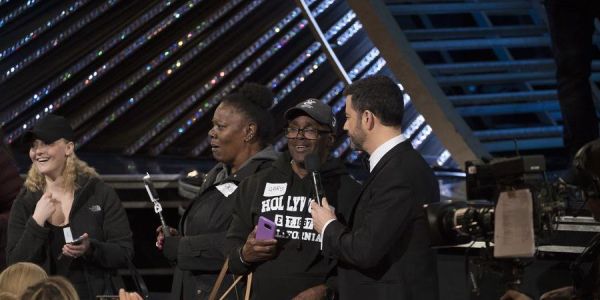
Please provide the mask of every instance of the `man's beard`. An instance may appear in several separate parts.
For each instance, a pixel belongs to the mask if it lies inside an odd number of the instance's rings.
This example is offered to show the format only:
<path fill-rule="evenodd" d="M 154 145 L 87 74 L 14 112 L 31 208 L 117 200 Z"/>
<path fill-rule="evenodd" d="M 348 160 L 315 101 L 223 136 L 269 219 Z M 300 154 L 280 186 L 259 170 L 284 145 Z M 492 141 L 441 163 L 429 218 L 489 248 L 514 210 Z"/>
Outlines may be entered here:
<path fill-rule="evenodd" d="M 365 143 L 366 136 L 365 132 L 363 130 L 361 125 L 358 125 L 355 129 L 355 134 L 353 135 L 348 135 L 350 136 L 351 146 L 354 150 L 363 151 L 364 151 L 363 147 L 364 141 Z"/>

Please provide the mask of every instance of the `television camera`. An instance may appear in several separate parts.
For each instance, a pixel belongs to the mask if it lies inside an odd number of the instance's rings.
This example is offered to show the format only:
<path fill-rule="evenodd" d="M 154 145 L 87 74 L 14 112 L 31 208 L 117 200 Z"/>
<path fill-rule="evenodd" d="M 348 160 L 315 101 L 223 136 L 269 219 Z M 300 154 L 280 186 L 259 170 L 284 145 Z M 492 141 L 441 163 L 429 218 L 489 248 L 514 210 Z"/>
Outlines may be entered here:
<path fill-rule="evenodd" d="M 466 163 L 466 175 L 467 201 L 448 200 L 430 204 L 425 206 L 431 232 L 433 245 L 440 247 L 454 246 L 471 242 L 482 242 L 483 246 L 477 256 L 470 258 L 467 264 L 493 271 L 502 275 L 505 285 L 509 288 L 515 288 L 520 284 L 524 269 L 535 254 L 535 249 L 528 256 L 522 254 L 498 256 L 493 249 L 498 247 L 498 232 L 519 232 L 529 230 L 521 227 L 506 229 L 507 223 L 503 221 L 500 229 L 498 220 L 521 218 L 530 219 L 532 238 L 532 249 L 547 242 L 558 224 L 558 218 L 568 212 L 577 212 L 572 210 L 571 203 L 584 203 L 591 198 L 596 199 L 600 208 L 600 139 L 584 145 L 575 157 L 573 166 L 566 180 L 548 181 L 546 175 L 545 161 L 543 156 L 523 156 L 487 161 L 471 161 Z M 514 198 L 515 202 L 529 202 L 531 210 L 520 216 L 509 214 L 499 215 L 499 202 L 506 194 L 520 190 L 528 191 L 531 197 Z M 580 267 L 583 261 L 589 261 L 600 254 L 600 237 L 595 237 L 584 253 L 570 266 L 577 278 L 583 278 L 590 275 L 583 273 Z M 467 271 L 473 287 L 472 292 L 478 293 L 477 283 L 472 272 Z M 600 214 L 593 216 L 599 221 Z"/>
<path fill-rule="evenodd" d="M 529 190 L 532 196 L 533 213 L 532 214 L 534 230 L 537 237 L 547 236 L 554 228 L 553 221 L 565 211 L 565 195 L 570 194 L 571 190 L 565 185 L 558 183 L 549 183 L 545 174 L 545 161 L 543 156 L 535 155 L 493 160 L 489 162 L 477 161 L 470 161 L 466 163 L 466 184 L 468 201 L 450 200 L 430 204 L 425 206 L 429 221 L 434 246 L 446 246 L 462 244 L 473 241 L 493 242 L 496 205 L 501 193 L 524 189 Z"/>

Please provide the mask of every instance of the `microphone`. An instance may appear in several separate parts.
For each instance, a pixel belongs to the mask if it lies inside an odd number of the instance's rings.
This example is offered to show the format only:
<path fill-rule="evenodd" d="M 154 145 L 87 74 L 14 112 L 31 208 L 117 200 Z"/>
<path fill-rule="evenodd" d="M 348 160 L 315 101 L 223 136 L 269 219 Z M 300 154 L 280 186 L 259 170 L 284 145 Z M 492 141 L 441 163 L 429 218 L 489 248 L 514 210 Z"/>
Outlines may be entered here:
<path fill-rule="evenodd" d="M 321 205 L 321 201 L 323 194 L 323 189 L 321 181 L 320 171 L 320 159 L 318 155 L 314 153 L 310 153 L 305 157 L 304 162 L 306 169 L 310 172 L 312 176 L 315 194 L 315 199 L 319 205 Z"/>
<path fill-rule="evenodd" d="M 162 207 L 159 201 L 159 197 L 149 174 L 147 172 L 143 179 L 144 185 L 149 196 L 150 200 L 154 205 L 154 209 L 155 213 L 159 216 L 162 227 L 162 230 L 165 237 L 170 236 L 170 232 L 162 214 Z"/>

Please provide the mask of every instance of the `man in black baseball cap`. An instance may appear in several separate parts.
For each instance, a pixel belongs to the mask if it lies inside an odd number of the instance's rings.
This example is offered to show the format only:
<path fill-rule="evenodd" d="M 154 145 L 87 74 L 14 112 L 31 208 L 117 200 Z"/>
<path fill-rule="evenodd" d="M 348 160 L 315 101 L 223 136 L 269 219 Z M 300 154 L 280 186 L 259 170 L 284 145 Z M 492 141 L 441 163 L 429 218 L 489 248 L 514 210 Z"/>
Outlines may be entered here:
<path fill-rule="evenodd" d="M 30 130 L 25 134 L 24 138 L 25 144 L 30 144 L 37 138 L 47 144 L 50 144 L 62 138 L 68 141 L 74 141 L 75 135 L 73 130 L 68 121 L 63 117 L 58 115 L 50 114 L 41 120 Z"/>
<path fill-rule="evenodd" d="M 230 270 L 236 274 L 246 274 L 253 271 L 253 297 L 257 299 L 331 299 L 326 296 L 332 292 L 332 272 L 335 268 L 335 261 L 323 256 L 320 250 L 320 237 L 312 228 L 312 222 L 308 209 L 315 196 L 313 180 L 304 162 L 312 159 L 319 162 L 318 166 L 323 188 L 323 194 L 334 207 L 337 218 L 346 220 L 353 206 L 351 202 L 360 189 L 358 183 L 351 178 L 340 160 L 329 155 L 335 139 L 333 132 L 336 126 L 332 110 L 329 106 L 317 99 L 307 99 L 286 111 L 284 115 L 287 121 L 285 132 L 288 142 L 288 152 L 283 153 L 268 169 L 248 178 L 229 199 L 234 205 L 232 222 L 228 228 L 226 247 L 229 257 Z M 260 216 L 275 222 L 275 238 L 263 240 L 256 239 L 256 225 Z"/>
<path fill-rule="evenodd" d="M 333 114 L 331 107 L 317 99 L 311 98 L 301 102 L 295 106 L 289 109 L 285 112 L 285 116 L 286 120 L 290 121 L 296 117 L 296 116 L 304 114 L 309 116 L 316 121 L 321 124 L 328 126 L 331 131 L 335 133 L 336 127 L 336 120 Z"/>

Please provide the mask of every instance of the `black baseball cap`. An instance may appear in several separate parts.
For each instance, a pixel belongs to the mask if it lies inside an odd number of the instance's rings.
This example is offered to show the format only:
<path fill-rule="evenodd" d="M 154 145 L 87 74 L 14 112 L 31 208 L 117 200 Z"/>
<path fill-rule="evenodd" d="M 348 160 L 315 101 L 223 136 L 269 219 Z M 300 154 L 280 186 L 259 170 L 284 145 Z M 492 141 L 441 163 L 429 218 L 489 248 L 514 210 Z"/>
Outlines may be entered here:
<path fill-rule="evenodd" d="M 68 141 L 73 141 L 75 137 L 74 132 L 67 119 L 59 115 L 49 114 L 34 125 L 32 129 L 27 132 L 24 137 L 25 143 L 31 143 L 34 139 L 38 139 L 47 144 L 50 144 L 62 138 Z"/>
<path fill-rule="evenodd" d="M 288 121 L 294 118 L 299 115 L 304 114 L 308 115 L 319 123 L 328 126 L 332 131 L 336 131 L 336 120 L 334 115 L 330 106 L 317 99 L 313 98 L 310 98 L 306 100 L 299 103 L 295 106 L 287 110 L 284 115 Z"/>

